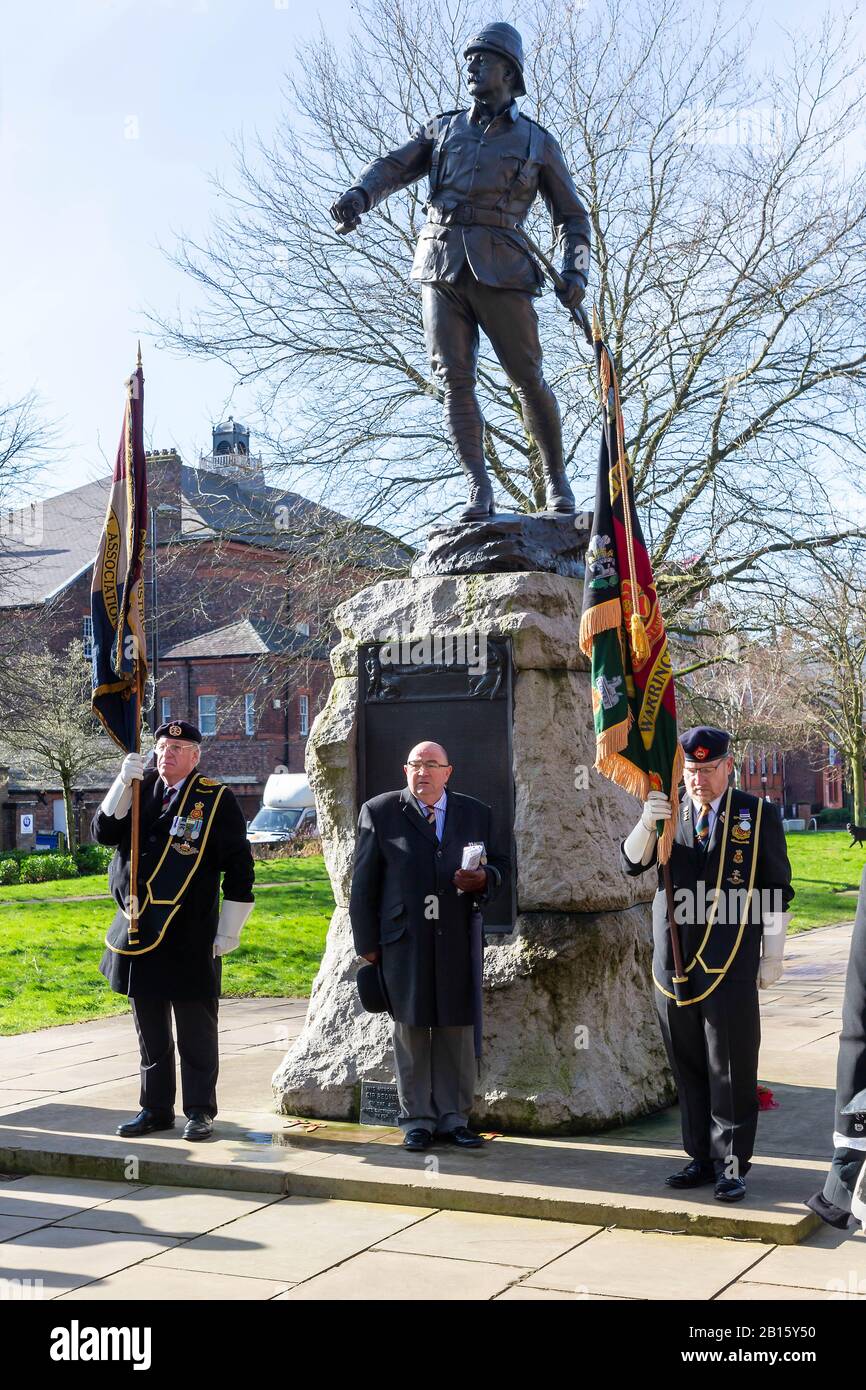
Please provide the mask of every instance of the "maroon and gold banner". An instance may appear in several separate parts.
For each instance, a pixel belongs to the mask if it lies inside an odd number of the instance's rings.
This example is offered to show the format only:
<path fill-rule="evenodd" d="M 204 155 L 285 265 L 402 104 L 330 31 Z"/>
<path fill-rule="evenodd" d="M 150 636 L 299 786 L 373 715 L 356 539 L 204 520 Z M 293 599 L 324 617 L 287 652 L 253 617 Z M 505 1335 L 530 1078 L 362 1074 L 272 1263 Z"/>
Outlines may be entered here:
<path fill-rule="evenodd" d="M 649 559 L 635 508 L 632 470 L 626 454 L 620 396 L 614 361 L 593 314 L 593 334 L 602 403 L 603 423 L 593 525 L 587 552 L 580 646 L 592 664 L 591 687 L 596 739 L 596 769 L 643 800 L 652 789 L 666 792 L 675 806 L 684 760 L 678 740 L 674 683 L 668 644 Z M 674 817 L 666 823 L 658 845 L 659 863 L 668 862 L 676 823 Z"/>
<path fill-rule="evenodd" d="M 147 524 L 147 488 L 143 425 L 143 375 L 140 357 L 135 371 L 126 383 L 127 399 L 104 528 L 94 565 L 91 590 L 92 636 L 92 709 L 114 741 L 126 752 L 139 749 L 140 715 L 147 673 L 144 621 L 143 569 Z"/>

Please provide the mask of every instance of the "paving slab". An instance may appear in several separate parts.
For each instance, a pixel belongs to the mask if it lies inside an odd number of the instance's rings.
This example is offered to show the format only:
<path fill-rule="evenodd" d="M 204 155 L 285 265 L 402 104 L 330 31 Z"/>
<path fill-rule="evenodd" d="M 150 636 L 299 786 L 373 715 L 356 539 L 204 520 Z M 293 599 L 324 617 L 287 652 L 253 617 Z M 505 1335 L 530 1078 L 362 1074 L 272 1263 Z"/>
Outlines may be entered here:
<path fill-rule="evenodd" d="M 46 1219 L 42 1218 L 0 1215 L 0 1242 L 5 1242 L 25 1233 L 48 1224 Z"/>
<path fill-rule="evenodd" d="M 427 1219 L 419 1221 L 377 1245 L 375 1249 L 430 1256 L 451 1257 L 535 1269 L 557 1258 L 597 1232 L 597 1227 L 461 1211 L 438 1211 Z"/>
<path fill-rule="evenodd" d="M 158 1233 L 181 1238 L 195 1237 L 256 1211 L 279 1199 L 276 1195 L 216 1189 L 187 1189 L 176 1187 L 150 1185 L 145 1187 L 137 1187 L 100 1205 L 64 1218 L 57 1222 L 59 1226 L 144 1234 Z"/>
<path fill-rule="evenodd" d="M 799 1287 L 738 1281 L 720 1294 L 714 1301 L 718 1302 L 739 1301 L 796 1301 L 800 1303 L 807 1301 L 866 1301 L 866 1294 L 857 1294 L 822 1291 Z"/>
<path fill-rule="evenodd" d="M 698 1237 L 690 1238 L 686 1247 L 681 1236 L 606 1229 L 530 1276 L 525 1282 L 525 1286 L 604 1295 L 618 1294 L 640 1299 L 709 1300 L 752 1267 L 760 1267 L 768 1253 L 765 1247 L 753 1241 L 721 1241 Z"/>
<path fill-rule="evenodd" d="M 148 1261 L 76 1288 L 74 1292 L 57 1296 L 55 1301 L 137 1300 L 182 1302 L 195 1301 L 267 1301 L 286 1291 L 286 1282 L 167 1268 L 163 1266 L 156 1268 Z"/>
<path fill-rule="evenodd" d="M 529 1287 L 524 1284 L 518 1284 L 509 1288 L 502 1293 L 496 1296 L 495 1301 L 545 1302 L 554 1301 L 609 1301 L 615 1296 L 589 1293 L 575 1293 L 562 1290 L 555 1290 Z M 633 1301 L 623 1297 L 616 1296 L 616 1301 Z"/>
<path fill-rule="evenodd" d="M 426 1301 L 489 1300 L 527 1273 L 525 1269 L 481 1262 L 378 1251 L 372 1251 L 357 1256 L 278 1296 L 275 1301 L 369 1301 L 371 1289 L 375 1289 L 375 1300 Z"/>
<path fill-rule="evenodd" d="M 309 1279 L 331 1266 L 362 1252 L 429 1213 L 411 1207 L 301 1198 L 290 1198 L 242 1217 L 153 1259 L 152 1265 L 263 1278 L 294 1283 Z"/>
<path fill-rule="evenodd" d="M 18 1178 L 0 1184 L 0 1214 L 31 1218 L 42 1218 L 54 1222 L 129 1194 L 130 1184 L 116 1181 L 103 1182 L 77 1178 L 58 1177 L 49 1179 L 35 1176 Z"/>
<path fill-rule="evenodd" d="M 47 1226 L 6 1241 L 0 1247 L 0 1278 L 27 1279 L 36 1287 L 36 1296 L 53 1297 L 162 1253 L 176 1243 L 166 1236 L 147 1237 L 65 1229 Z"/>
<path fill-rule="evenodd" d="M 798 1247 L 771 1250 L 757 1268 L 742 1275 L 743 1280 L 819 1291 L 866 1295 L 866 1240 L 858 1230 L 843 1232 L 823 1224 Z"/>

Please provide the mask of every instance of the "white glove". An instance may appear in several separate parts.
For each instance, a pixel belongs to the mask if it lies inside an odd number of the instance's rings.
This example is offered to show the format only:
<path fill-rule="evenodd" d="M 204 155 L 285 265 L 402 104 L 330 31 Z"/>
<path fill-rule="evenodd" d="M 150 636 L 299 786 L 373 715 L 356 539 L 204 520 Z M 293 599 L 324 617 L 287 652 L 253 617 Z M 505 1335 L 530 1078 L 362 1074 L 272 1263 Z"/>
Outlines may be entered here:
<path fill-rule="evenodd" d="M 130 787 L 134 780 L 143 780 L 145 755 L 139 753 L 131 752 L 126 755 L 121 766 L 119 776 L 125 787 Z"/>
<path fill-rule="evenodd" d="M 672 814 L 671 804 L 665 793 L 658 791 L 651 791 L 644 804 L 641 817 L 641 823 L 646 829 L 655 830 L 657 821 L 666 821 L 670 819 Z"/>
<path fill-rule="evenodd" d="M 769 988 L 781 978 L 784 970 L 783 959 L 787 928 L 791 915 L 787 912 L 763 914 L 762 952 L 759 974 L 759 985 L 761 989 Z"/>
<path fill-rule="evenodd" d="M 132 803 L 132 781 L 143 779 L 144 755 L 139 753 L 129 753 L 125 756 L 118 775 L 105 797 L 100 808 L 105 815 L 111 815 L 118 819 L 123 819 L 129 811 Z"/>
<path fill-rule="evenodd" d="M 236 902 L 224 899 L 213 946 L 213 954 L 215 958 L 229 953 L 237 948 L 240 943 L 241 930 L 253 909 L 254 902 Z"/>
<path fill-rule="evenodd" d="M 623 851 L 631 864 L 649 866 L 652 860 L 657 838 L 656 829 L 656 821 L 670 819 L 672 813 L 669 799 L 663 792 L 651 791 L 644 805 L 640 819 L 623 844 Z"/>

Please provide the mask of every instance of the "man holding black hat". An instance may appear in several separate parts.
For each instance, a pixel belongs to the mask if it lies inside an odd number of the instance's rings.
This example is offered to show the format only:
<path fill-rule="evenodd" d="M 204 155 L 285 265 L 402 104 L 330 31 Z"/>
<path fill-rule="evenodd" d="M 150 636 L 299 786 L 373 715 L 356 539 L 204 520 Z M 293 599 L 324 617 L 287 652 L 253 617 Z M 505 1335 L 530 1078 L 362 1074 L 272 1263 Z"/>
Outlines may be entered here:
<path fill-rule="evenodd" d="M 212 1134 L 218 1070 L 218 1002 L 221 984 L 221 956 L 235 949 L 253 905 L 254 868 L 242 811 L 229 788 L 197 772 L 202 734 L 194 725 L 178 719 L 162 724 L 155 732 L 156 768 L 145 771 L 142 754 L 129 753 L 93 820 L 92 834 L 99 843 L 117 846 L 109 868 L 109 885 L 119 907 L 108 932 L 100 970 L 115 991 L 129 996 L 141 1052 L 141 1113 L 116 1129 L 121 1136 L 135 1137 L 174 1126 L 175 1051 L 171 1020 L 174 1011 L 186 1125 L 183 1138 L 202 1141 Z M 141 782 L 137 884 L 130 884 L 132 786 Z M 138 895 L 137 913 L 129 912 L 131 886 Z M 220 911 L 219 894 L 221 876 L 224 898 Z"/>
<path fill-rule="evenodd" d="M 717 1200 L 731 1202 L 742 1200 L 754 1145 L 758 1113 L 757 1072 L 760 1031 L 758 992 L 781 978 L 788 905 L 794 894 L 782 823 L 773 805 L 730 786 L 733 763 L 728 732 L 702 725 L 683 734 L 685 794 L 681 800 L 670 863 L 676 921 L 681 944 L 683 976 L 675 977 L 666 899 L 661 872 L 653 907 L 655 1000 L 666 1048 L 678 1088 L 684 1146 L 691 1162 L 665 1181 L 673 1188 L 693 1188 L 713 1184 Z M 621 865 L 627 875 L 638 875 L 656 863 L 657 825 L 671 818 L 671 806 L 663 792 L 650 792 L 640 820 L 621 847 Z"/>
<path fill-rule="evenodd" d="M 361 967 L 366 979 L 360 993 L 365 1007 L 387 1008 L 394 1019 L 394 1055 L 404 1147 L 416 1151 L 428 1149 L 436 1135 L 463 1148 L 480 1148 L 484 1141 L 467 1127 L 475 1080 L 473 984 L 470 927 L 474 901 L 484 901 L 498 888 L 507 860 L 490 847 L 491 808 L 474 798 L 446 790 L 453 769 L 442 745 L 426 740 L 411 749 L 404 767 L 406 787 L 367 800 L 361 808 L 349 907 L 356 952 L 376 967 L 376 975 Z M 478 847 L 477 868 L 463 868 L 464 848 Z"/>
<path fill-rule="evenodd" d="M 566 284 L 556 294 L 568 307 L 578 308 L 586 291 L 590 252 L 590 221 L 554 136 L 520 112 L 515 98 L 525 93 L 523 48 L 520 33 L 506 22 L 485 25 L 467 44 L 464 53 L 471 109 L 440 112 L 415 131 L 407 142 L 370 163 L 330 210 L 346 231 L 359 225 L 361 216 L 395 192 L 429 175 L 426 224 L 420 233 L 410 278 L 421 283 L 422 313 L 432 372 L 443 393 L 447 430 L 470 487 L 461 521 L 482 520 L 494 512 L 493 492 L 485 464 L 483 419 L 475 392 L 480 328 L 485 333 L 521 403 L 525 424 L 537 446 L 544 470 L 547 510 L 573 514 L 574 498 L 565 473 L 560 413 L 554 394 L 545 379 L 534 298 L 543 292 L 543 275 L 519 231 L 539 193 L 548 207 L 559 243 L 560 272 Z"/>

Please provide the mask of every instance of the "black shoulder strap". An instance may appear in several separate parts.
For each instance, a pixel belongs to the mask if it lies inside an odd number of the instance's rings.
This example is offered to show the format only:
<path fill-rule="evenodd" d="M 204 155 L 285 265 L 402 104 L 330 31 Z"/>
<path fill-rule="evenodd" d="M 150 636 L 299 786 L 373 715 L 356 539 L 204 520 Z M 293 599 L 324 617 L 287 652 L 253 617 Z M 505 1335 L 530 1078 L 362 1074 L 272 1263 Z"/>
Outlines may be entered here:
<path fill-rule="evenodd" d="M 437 117 L 438 123 L 438 130 L 431 157 L 431 162 L 429 176 L 429 200 L 433 199 L 438 188 L 440 155 L 446 137 L 454 117 L 461 113 L 457 110 L 443 113 Z"/>

